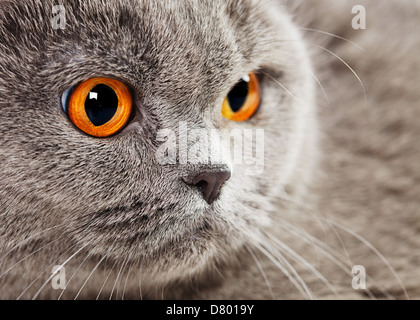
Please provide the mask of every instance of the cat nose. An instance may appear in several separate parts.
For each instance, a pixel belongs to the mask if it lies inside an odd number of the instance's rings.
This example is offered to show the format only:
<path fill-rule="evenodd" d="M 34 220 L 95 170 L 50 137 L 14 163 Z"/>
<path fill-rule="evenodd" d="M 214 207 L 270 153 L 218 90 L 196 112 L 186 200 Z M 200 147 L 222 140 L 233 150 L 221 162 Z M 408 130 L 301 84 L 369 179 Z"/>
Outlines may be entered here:
<path fill-rule="evenodd" d="M 220 189 L 224 182 L 228 180 L 231 176 L 230 171 L 203 171 L 189 178 L 185 178 L 183 179 L 187 184 L 199 187 L 202 192 L 202 195 L 205 201 L 209 204 L 213 203 L 220 193 Z"/>

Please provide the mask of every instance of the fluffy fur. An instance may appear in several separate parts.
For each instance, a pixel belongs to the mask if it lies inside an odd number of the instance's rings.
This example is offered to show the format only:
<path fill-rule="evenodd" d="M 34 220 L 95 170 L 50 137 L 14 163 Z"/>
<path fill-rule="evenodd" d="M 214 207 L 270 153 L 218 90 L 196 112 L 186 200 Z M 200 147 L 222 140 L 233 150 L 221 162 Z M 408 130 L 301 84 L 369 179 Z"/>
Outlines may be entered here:
<path fill-rule="evenodd" d="M 51 28 L 53 1 L 0 1 L 0 189 L 0 298 L 123 298 L 128 299 L 151 298 L 312 298 L 417 297 L 420 279 L 418 272 L 420 237 L 418 233 L 418 138 L 420 133 L 416 121 L 419 94 L 415 84 L 420 72 L 420 38 L 408 32 L 419 27 L 418 1 L 402 1 L 391 4 L 367 3 L 368 30 L 351 30 L 351 3 L 331 5 L 331 1 L 310 2 L 210 1 L 65 1 L 67 24 L 63 31 Z M 246 168 L 229 162 L 218 164 L 232 171 L 232 177 L 224 184 L 219 198 L 210 207 L 198 192 L 181 179 L 203 169 L 193 165 L 160 165 L 155 157 L 159 144 L 155 137 L 161 128 L 179 129 L 179 122 L 187 122 L 190 129 L 264 128 L 265 136 L 265 167 L 262 175 L 246 176 Z M 117 136 L 104 139 L 89 137 L 75 128 L 62 110 L 60 102 L 63 91 L 85 79 L 97 76 L 115 77 L 128 84 L 135 98 L 135 115 L 129 126 Z M 247 123 L 235 123 L 220 117 L 220 107 L 225 96 L 242 75 L 257 70 L 263 90 L 263 101 L 258 113 Z M 66 262 L 67 289 L 54 291 L 50 283 L 52 266 Z M 366 291 L 356 291 L 351 287 L 352 265 L 365 265 L 368 275 Z M 386 21 L 398 21 L 398 30 Z M 316 77 L 329 100 L 327 104 Z"/>

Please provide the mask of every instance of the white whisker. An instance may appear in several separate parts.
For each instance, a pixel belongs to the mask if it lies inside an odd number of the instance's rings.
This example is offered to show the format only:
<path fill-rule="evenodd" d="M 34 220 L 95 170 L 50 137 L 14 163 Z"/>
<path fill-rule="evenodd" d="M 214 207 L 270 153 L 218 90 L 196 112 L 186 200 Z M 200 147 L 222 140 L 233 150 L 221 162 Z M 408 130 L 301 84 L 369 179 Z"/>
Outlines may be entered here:
<path fill-rule="evenodd" d="M 315 299 L 311 291 L 307 286 L 305 282 L 295 269 L 279 250 L 274 249 L 266 240 L 265 242 L 260 244 L 277 256 L 277 258 L 281 261 L 286 265 L 297 280 L 301 285 L 308 297 L 308 298 L 312 300 Z"/>
<path fill-rule="evenodd" d="M 355 71 L 346 61 L 336 54 L 328 49 L 319 45 L 314 43 L 308 42 L 309 43 L 316 47 L 320 48 L 320 49 L 325 51 L 332 55 L 342 62 L 353 74 L 357 79 L 359 83 L 360 84 L 364 94 L 365 105 L 367 108 L 367 95 L 365 87 L 361 79 L 357 73 Z"/>
<path fill-rule="evenodd" d="M 15 245 L 5 254 L 1 257 L 0 258 L 0 262 L 9 254 L 15 250 L 17 248 L 28 242 L 41 234 L 64 225 L 65 224 L 62 224 L 48 228 L 33 235 L 27 238 Z"/>
<path fill-rule="evenodd" d="M 294 99 L 300 104 L 302 104 L 302 102 L 289 90 L 282 84 L 276 79 L 272 76 L 266 72 L 264 71 L 261 72 L 270 78 L 275 82 L 284 90 Z"/>
<path fill-rule="evenodd" d="M 334 249 L 318 239 L 309 234 L 304 230 L 293 225 L 282 219 L 280 226 L 284 228 L 286 225 L 295 230 L 299 233 L 299 235 L 293 234 L 298 237 L 302 236 L 312 242 L 314 246 L 317 250 L 321 250 L 321 253 L 334 263 L 351 277 L 353 277 L 353 274 L 349 272 L 343 263 L 346 259 L 339 253 Z M 330 221 L 321 215 L 314 212 L 309 208 L 305 206 L 290 199 L 282 198 L 283 201 L 288 201 L 305 209 L 302 213 L 310 214 L 315 217 L 319 222 L 325 221 L 328 225 L 335 233 L 344 249 L 347 256 L 347 261 L 350 270 L 354 264 L 352 262 L 350 258 L 343 242 L 341 238 L 337 233 Z M 370 281 L 372 282 L 381 293 L 389 299 L 395 299 L 395 297 L 391 294 L 378 283 L 373 277 L 369 276 Z M 372 299 L 376 299 L 368 288 L 366 292 Z M 291 230 L 286 228 L 289 232 L 293 233 Z M 304 238 L 303 240 L 307 242 Z"/>
<path fill-rule="evenodd" d="M 245 244 L 245 246 L 248 251 L 256 263 L 258 268 L 260 271 L 269 290 L 271 296 L 274 301 L 275 299 L 275 298 L 271 287 L 265 272 L 257 258 L 250 247 L 249 246 Z"/>
<path fill-rule="evenodd" d="M 104 289 L 105 285 L 107 282 L 107 281 L 113 270 L 118 261 L 115 261 L 114 264 L 108 274 L 96 298 L 96 300 L 98 300 L 103 289 Z"/>
<path fill-rule="evenodd" d="M 306 293 L 302 287 L 283 265 L 282 265 L 266 250 L 257 243 L 256 242 L 252 244 L 262 252 L 265 256 L 271 260 L 273 264 L 281 270 L 300 293 L 301 295 L 305 297 Z"/>
<path fill-rule="evenodd" d="M 92 254 L 88 253 L 77 269 L 75 271 L 67 282 L 65 287 L 62 291 L 57 299 L 58 300 L 60 300 L 62 296 L 67 288 L 69 284 L 72 280 L 83 265 L 91 255 Z"/>
<path fill-rule="evenodd" d="M 142 287 L 142 282 L 141 278 L 142 276 L 142 267 L 143 259 L 140 263 L 139 273 L 138 282 L 139 286 L 140 300 L 143 300 Z"/>
<path fill-rule="evenodd" d="M 307 31 L 315 32 L 333 37 L 339 39 L 340 39 L 349 43 L 361 50 L 363 52 L 365 52 L 365 48 L 364 50 L 361 46 L 354 42 L 348 39 L 341 36 L 339 36 L 335 34 L 324 31 L 318 29 L 308 28 L 303 27 L 299 29 L 301 29 Z"/>
<path fill-rule="evenodd" d="M 56 274 L 58 271 L 57 269 L 57 271 L 53 273 L 35 294 L 32 299 L 33 300 L 35 300 L 47 284 Z M 61 265 L 63 267 L 75 256 L 93 241 L 90 241 L 84 245 L 71 256 Z"/>
<path fill-rule="evenodd" d="M 346 274 L 351 278 L 354 276 L 350 271 L 352 267 L 352 265 L 345 266 L 344 261 L 343 263 L 344 258 L 334 249 L 328 245 L 313 236 L 309 234 L 305 231 L 298 228 L 284 221 L 280 226 L 289 232 L 305 242 L 309 243 L 313 245 L 315 249 L 325 256 L 325 257 L 336 265 Z M 367 287 L 366 292 L 372 299 L 376 299 L 371 292 Z M 379 290 L 387 296 L 392 296 L 385 290 L 383 290 L 378 287 Z M 372 282 L 376 284 L 376 281 L 372 278 Z"/>
<path fill-rule="evenodd" d="M 364 244 L 376 254 L 385 264 L 391 272 L 398 282 L 401 287 L 406 298 L 408 300 L 410 299 L 405 287 L 402 282 L 395 270 L 391 265 L 389 261 L 379 252 L 379 250 L 363 237 L 352 230 L 330 219 L 326 219 L 326 220 L 342 230 L 353 236 Z"/>
<path fill-rule="evenodd" d="M 120 269 L 118 273 L 112 289 L 111 292 L 109 299 L 110 301 L 112 298 L 112 296 L 117 283 L 119 279 L 121 273 L 124 267 L 127 260 L 127 258 L 126 258 L 121 265 Z M 118 295 L 118 292 L 117 293 Z"/>
<path fill-rule="evenodd" d="M 88 281 L 99 266 L 103 261 L 104 259 L 105 261 L 106 256 L 103 256 L 101 259 L 95 266 L 88 276 L 77 293 L 74 299 L 75 300 L 77 300 L 81 292 L 87 283 Z"/>
<path fill-rule="evenodd" d="M 77 245 L 72 245 L 71 247 L 62 254 L 52 263 L 47 266 L 47 268 L 38 275 L 24 290 L 16 299 L 16 300 L 20 300 L 20 299 L 33 284 L 45 273 L 46 273 L 48 269 L 52 267 L 56 261 L 58 261 L 68 252 Z"/>
<path fill-rule="evenodd" d="M 26 260 L 27 259 L 31 256 L 40 251 L 51 244 L 61 239 L 59 238 L 57 238 L 34 251 L 23 258 L 14 264 L 2 273 L 0 274 L 0 278 L 3 276 L 19 264 Z"/>
<path fill-rule="evenodd" d="M 127 284 L 129 277 L 133 264 L 133 261 L 130 265 L 129 269 L 127 273 L 126 279 L 124 285 L 123 291 L 121 299 L 124 300 L 124 295 L 126 290 Z"/>
<path fill-rule="evenodd" d="M 310 71 L 311 75 L 315 78 L 315 80 L 318 84 L 328 104 L 330 104 L 330 101 L 323 86 L 318 78 L 314 73 Z"/>
<path fill-rule="evenodd" d="M 299 262 L 306 267 L 324 283 L 333 293 L 339 296 L 340 296 L 339 292 L 332 285 L 320 272 L 305 259 L 284 243 L 269 233 L 267 233 L 268 237 L 270 238 L 278 245 L 284 250 L 288 252 L 295 260 Z"/>

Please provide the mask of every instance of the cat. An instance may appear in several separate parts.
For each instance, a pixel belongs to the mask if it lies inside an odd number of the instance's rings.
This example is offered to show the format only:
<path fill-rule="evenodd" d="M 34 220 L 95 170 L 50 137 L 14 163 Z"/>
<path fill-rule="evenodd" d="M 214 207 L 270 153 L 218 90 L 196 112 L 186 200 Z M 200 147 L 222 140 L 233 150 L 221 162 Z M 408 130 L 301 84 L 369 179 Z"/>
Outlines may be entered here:
<path fill-rule="evenodd" d="M 0 5 L 0 263 L 0 299 L 253 299 L 420 298 L 418 168 L 418 94 L 420 38 L 415 32 L 420 24 L 419 0 L 379 3 L 375 1 L 322 1 L 194 0 L 164 1 L 150 0 L 74 1 L 32 0 L 23 1 L 1 0 Z M 250 164 L 235 164 L 230 157 L 201 164 L 181 161 L 182 148 L 175 151 L 175 163 L 162 163 L 157 156 L 166 140 L 158 138 L 163 129 L 174 132 L 176 143 L 186 131 L 235 130 L 239 132 L 263 130 L 263 167 L 250 174 Z M 98 77 L 117 80 L 127 90 L 133 110 L 124 127 L 114 134 L 103 138 L 86 134 L 70 115 L 82 83 Z M 221 115 L 227 99 L 237 83 L 255 74 L 261 95 L 258 109 L 244 121 L 233 121 Z M 366 29 L 352 29 L 353 6 L 362 4 L 366 10 Z M 243 143 L 257 153 L 256 136 L 243 135 Z M 194 141 L 187 141 L 183 148 L 192 149 Z M 211 160 L 219 155 L 212 151 L 208 155 Z"/>

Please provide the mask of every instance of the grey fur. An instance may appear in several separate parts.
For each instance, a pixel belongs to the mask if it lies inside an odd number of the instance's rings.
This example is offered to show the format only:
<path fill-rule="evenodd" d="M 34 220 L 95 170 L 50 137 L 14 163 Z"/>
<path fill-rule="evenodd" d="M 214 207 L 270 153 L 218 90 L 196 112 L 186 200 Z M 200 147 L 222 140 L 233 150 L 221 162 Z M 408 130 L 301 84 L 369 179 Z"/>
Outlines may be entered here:
<path fill-rule="evenodd" d="M 409 187 L 416 188 L 418 149 L 413 149 L 412 157 L 405 159 L 401 141 L 414 148 L 419 134 L 414 122 L 418 95 L 413 84 L 399 85 L 418 78 L 419 70 L 419 36 L 394 37 L 391 41 L 380 41 L 381 22 L 370 31 L 348 31 L 351 19 L 351 3 L 331 6 L 329 1 L 316 1 L 316 6 L 246 0 L 170 1 L 113 0 L 65 1 L 67 24 L 65 30 L 54 30 L 51 25 L 53 1 L 0 1 L 0 220 L 0 299 L 33 298 L 74 298 L 90 274 L 94 271 L 78 297 L 83 298 L 239 298 L 298 298 L 303 297 L 275 264 L 257 251 L 260 245 L 273 250 L 274 261 L 281 260 L 280 251 L 288 258 L 317 298 L 365 296 L 351 288 L 351 268 L 353 260 L 366 266 L 369 275 L 376 279 L 367 293 L 381 296 L 383 287 L 399 299 L 405 296 L 395 276 L 365 243 L 341 233 L 319 217 L 334 218 L 371 240 L 396 267 L 411 297 L 418 296 L 419 273 L 414 266 L 419 256 L 419 235 L 414 223 L 418 217 L 418 201 Z M 181 180 L 198 169 L 193 165 L 162 166 L 156 161 L 157 131 L 165 127 L 177 130 L 179 121 L 188 122 L 189 128 L 263 128 L 265 132 L 265 171 L 259 176 L 247 176 L 243 167 L 224 163 L 234 171 L 223 187 L 219 199 L 209 207 L 199 193 Z M 136 101 L 136 118 L 122 133 L 110 138 L 100 139 L 87 136 L 74 127 L 62 110 L 60 100 L 63 90 L 96 75 L 120 79 L 130 86 Z M 241 76 L 254 70 L 259 71 L 264 96 L 260 111 L 247 123 L 233 123 L 221 117 L 220 107 L 224 97 Z M 290 223 L 297 224 L 352 260 L 343 270 L 326 260 L 319 248 L 290 232 Z M 419 1 L 404 1 L 400 4 L 370 5 L 372 26 L 378 13 L 404 11 L 411 15 L 402 28 L 418 27 L 418 15 L 410 10 Z M 337 292 L 333 292 L 309 269 L 278 248 L 267 232 L 271 233 L 295 250 L 334 284 Z M 363 91 L 352 73 L 325 51 L 317 54 L 313 41 L 358 65 L 357 72 L 365 81 L 369 106 L 364 106 Z M 68 285 L 64 292 L 52 288 L 48 281 L 53 266 L 64 262 L 82 248 L 66 265 Z M 318 96 L 322 138 L 318 145 L 314 71 L 318 74 L 331 102 L 330 107 Z M 292 15 L 298 24 L 321 29 L 356 40 L 367 50 L 363 54 L 346 41 L 299 29 L 292 21 Z M 395 188 L 399 190 L 391 202 L 401 216 L 390 208 L 385 213 L 381 208 Z M 365 112 L 384 115 L 377 127 L 369 125 Z M 362 188 L 383 188 L 388 182 L 389 188 L 370 197 Z M 393 120 L 395 100 L 407 114 Z M 395 59 L 412 73 L 394 73 Z M 404 167 L 400 183 L 389 182 Z M 316 171 L 319 149 L 326 153 Z M 404 228 L 403 236 L 391 228 L 392 224 Z M 334 20 L 324 27 L 326 12 Z M 400 95 L 389 94 L 393 87 L 404 92 Z M 397 246 L 399 254 L 395 256 L 388 244 Z M 312 48 L 315 69 L 310 59 Z M 411 209 L 403 204 L 411 200 Z M 377 227 L 372 221 L 381 221 Z"/>

